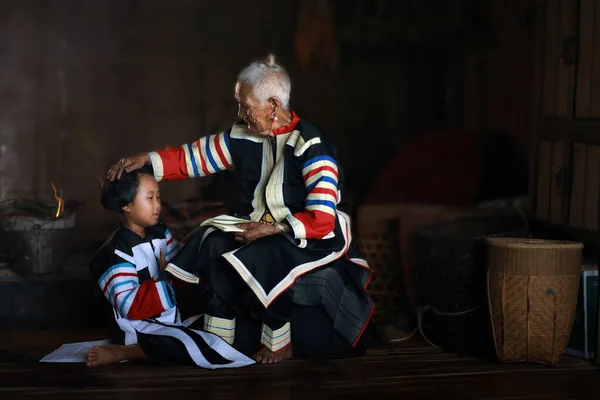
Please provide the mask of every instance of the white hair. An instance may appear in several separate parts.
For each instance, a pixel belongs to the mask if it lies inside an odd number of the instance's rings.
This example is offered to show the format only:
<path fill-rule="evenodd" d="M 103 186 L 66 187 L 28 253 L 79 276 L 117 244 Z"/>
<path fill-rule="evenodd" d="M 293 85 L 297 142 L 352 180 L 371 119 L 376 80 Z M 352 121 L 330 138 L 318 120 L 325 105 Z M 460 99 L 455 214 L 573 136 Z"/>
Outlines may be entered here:
<path fill-rule="evenodd" d="M 265 102 L 272 97 L 279 99 L 283 108 L 288 110 L 291 90 L 291 81 L 284 67 L 276 63 L 275 55 L 269 55 L 265 60 L 252 63 L 242 70 L 238 77 L 239 84 L 248 84 L 253 95 L 257 97 L 259 101 Z"/>

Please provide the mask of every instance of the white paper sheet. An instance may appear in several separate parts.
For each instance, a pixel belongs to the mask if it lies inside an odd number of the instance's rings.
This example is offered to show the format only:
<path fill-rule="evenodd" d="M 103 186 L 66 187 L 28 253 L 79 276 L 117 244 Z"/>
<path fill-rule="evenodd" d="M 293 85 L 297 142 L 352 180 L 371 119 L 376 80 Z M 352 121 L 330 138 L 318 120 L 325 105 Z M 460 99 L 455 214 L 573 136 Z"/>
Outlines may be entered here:
<path fill-rule="evenodd" d="M 82 363 L 86 362 L 89 350 L 94 346 L 98 346 L 110 344 L 110 339 L 105 339 L 103 340 L 85 342 L 81 342 L 65 344 L 49 354 L 43 357 L 39 362 L 52 363 Z"/>

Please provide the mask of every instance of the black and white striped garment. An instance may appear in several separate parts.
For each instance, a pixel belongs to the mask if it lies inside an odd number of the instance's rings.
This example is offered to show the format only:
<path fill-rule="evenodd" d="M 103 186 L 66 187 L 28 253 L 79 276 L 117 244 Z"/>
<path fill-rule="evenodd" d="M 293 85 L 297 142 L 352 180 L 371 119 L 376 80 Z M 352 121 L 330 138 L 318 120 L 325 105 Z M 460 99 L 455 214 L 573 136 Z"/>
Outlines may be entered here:
<path fill-rule="evenodd" d="M 116 344 L 139 344 L 147 356 L 152 360 L 193 364 L 208 369 L 241 367 L 253 364 L 253 360 L 238 351 L 217 335 L 192 328 L 192 324 L 197 318 L 181 321 L 173 289 L 170 282 L 159 279 L 160 273 L 158 258 L 162 249 L 167 256 L 167 261 L 177 264 L 179 257 L 187 259 L 186 248 L 181 249 L 165 226 L 159 224 L 146 229 L 144 238 L 121 225 L 95 255 L 90 263 L 92 274 L 98 283 L 102 292 L 112 306 L 115 320 L 120 332 L 112 341 Z"/>

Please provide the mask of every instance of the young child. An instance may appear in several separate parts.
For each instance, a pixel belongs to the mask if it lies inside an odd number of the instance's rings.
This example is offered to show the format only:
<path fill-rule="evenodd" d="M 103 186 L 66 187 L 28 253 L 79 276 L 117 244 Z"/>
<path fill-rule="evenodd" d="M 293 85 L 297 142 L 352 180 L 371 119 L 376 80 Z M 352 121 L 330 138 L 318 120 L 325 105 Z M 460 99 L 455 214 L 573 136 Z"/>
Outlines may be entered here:
<path fill-rule="evenodd" d="M 122 214 L 122 221 L 119 227 L 95 255 L 90 263 L 92 274 L 103 293 L 112 306 L 115 319 L 120 332 L 111 345 L 93 347 L 89 352 L 87 365 L 91 367 L 128 360 L 150 360 L 162 362 L 178 362 L 212 369 L 242 367 L 255 362 L 236 350 L 216 334 L 191 329 L 188 322 L 181 321 L 169 275 L 162 271 L 169 261 L 174 266 L 178 265 L 177 256 L 180 247 L 166 227 L 158 222 L 161 206 L 158 183 L 153 176 L 151 167 L 146 167 L 122 175 L 121 179 L 106 183 L 102 190 L 101 203 L 107 209 Z M 190 255 L 180 254 L 184 263 Z"/>

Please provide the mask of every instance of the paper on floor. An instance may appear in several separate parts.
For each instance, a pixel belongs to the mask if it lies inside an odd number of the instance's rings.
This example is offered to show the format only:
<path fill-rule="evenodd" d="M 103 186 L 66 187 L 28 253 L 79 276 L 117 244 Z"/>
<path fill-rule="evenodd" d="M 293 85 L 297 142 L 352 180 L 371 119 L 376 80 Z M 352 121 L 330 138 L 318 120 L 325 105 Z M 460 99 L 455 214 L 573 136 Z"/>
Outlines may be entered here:
<path fill-rule="evenodd" d="M 43 357 L 39 362 L 52 363 L 86 363 L 88 351 L 94 346 L 108 345 L 112 342 L 108 339 L 103 340 L 86 342 L 81 342 L 65 344 L 49 354 Z"/>

